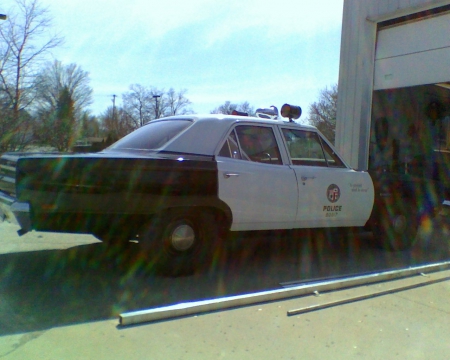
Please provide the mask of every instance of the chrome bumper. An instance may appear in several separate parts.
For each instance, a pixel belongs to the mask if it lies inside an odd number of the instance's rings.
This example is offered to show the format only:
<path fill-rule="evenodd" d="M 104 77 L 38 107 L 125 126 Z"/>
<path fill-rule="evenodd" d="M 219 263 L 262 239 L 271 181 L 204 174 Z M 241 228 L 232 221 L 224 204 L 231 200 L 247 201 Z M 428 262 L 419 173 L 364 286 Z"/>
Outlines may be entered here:
<path fill-rule="evenodd" d="M 4 217 L 9 221 L 20 226 L 21 228 L 18 232 L 19 235 L 23 235 L 31 230 L 30 207 L 28 203 L 23 202 L 19 202 L 13 197 L 0 191 L 0 215 Z"/>

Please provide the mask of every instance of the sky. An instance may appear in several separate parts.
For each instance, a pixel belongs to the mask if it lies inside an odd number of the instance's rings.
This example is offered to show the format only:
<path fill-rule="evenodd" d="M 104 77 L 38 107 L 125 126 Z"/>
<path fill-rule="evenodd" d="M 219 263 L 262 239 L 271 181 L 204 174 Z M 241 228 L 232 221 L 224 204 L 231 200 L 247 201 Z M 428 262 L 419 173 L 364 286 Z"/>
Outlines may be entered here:
<path fill-rule="evenodd" d="M 113 95 L 117 95 L 116 105 L 120 106 L 122 94 L 128 91 L 130 85 L 135 84 L 167 90 L 172 87 L 176 90 L 187 89 L 186 95 L 192 103 L 191 108 L 195 113 L 207 113 L 225 102 L 240 103 L 247 101 L 256 108 L 274 105 L 280 108 L 285 103 L 300 105 L 306 115 L 310 104 L 318 99 L 319 91 L 338 82 L 343 0 L 316 0 L 312 1 L 296 0 L 190 0 L 186 1 L 174 0 L 157 1 L 151 0 L 39 0 L 42 5 L 47 7 L 53 20 L 52 30 L 65 38 L 64 45 L 53 50 L 53 57 L 65 64 L 75 63 L 89 73 L 90 84 L 94 92 L 94 102 L 90 109 L 94 115 L 99 115 L 112 105 Z M 1 0 L 0 13 L 7 13 L 14 4 L 14 0 Z"/>

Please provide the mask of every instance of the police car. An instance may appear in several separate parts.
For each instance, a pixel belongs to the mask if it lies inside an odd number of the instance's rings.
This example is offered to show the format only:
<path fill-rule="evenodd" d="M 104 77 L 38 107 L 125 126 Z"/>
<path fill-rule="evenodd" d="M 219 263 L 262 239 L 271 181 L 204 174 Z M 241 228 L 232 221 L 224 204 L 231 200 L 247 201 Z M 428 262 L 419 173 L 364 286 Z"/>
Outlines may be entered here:
<path fill-rule="evenodd" d="M 150 262 L 179 271 L 204 261 L 211 246 L 217 246 L 227 232 L 265 230 L 338 227 L 361 227 L 366 225 L 371 215 L 374 203 L 374 187 L 369 173 L 351 169 L 336 152 L 328 140 L 314 127 L 295 123 L 302 110 L 298 107 L 285 104 L 280 110 L 284 119 L 279 119 L 277 108 L 259 109 L 255 118 L 238 113 L 231 115 L 189 115 L 169 117 L 152 121 L 117 142 L 100 153 L 56 155 L 32 155 L 19 158 L 16 165 L 15 193 L 0 193 L 4 197 L 9 197 L 9 210 L 22 226 L 21 234 L 30 230 L 92 233 L 105 242 L 127 241 L 132 238 L 138 239 L 139 243 Z"/>

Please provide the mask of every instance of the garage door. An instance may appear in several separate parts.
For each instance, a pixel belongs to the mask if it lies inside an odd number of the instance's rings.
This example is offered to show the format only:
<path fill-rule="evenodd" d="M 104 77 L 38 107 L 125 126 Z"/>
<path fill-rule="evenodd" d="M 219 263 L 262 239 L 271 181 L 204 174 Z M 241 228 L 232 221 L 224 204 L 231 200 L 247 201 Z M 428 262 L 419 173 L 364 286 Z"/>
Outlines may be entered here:
<path fill-rule="evenodd" d="M 450 14 L 445 14 L 380 30 L 378 34 L 375 65 L 374 89 L 376 90 L 405 87 L 426 84 L 450 82 Z"/>

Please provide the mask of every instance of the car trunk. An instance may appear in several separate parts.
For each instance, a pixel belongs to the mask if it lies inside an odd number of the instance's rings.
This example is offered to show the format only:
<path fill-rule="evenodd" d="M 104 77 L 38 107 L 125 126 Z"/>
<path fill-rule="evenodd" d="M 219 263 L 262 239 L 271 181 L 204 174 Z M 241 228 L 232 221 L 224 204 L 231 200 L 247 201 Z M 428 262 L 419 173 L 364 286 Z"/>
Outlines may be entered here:
<path fill-rule="evenodd" d="M 98 154 L 20 157 L 17 161 L 16 186 L 18 201 L 30 203 L 32 226 L 35 230 L 90 232 L 100 226 L 104 227 L 127 218 L 147 218 L 162 209 L 171 206 L 172 201 L 178 207 L 184 201 L 192 203 L 197 198 L 211 197 L 217 195 L 217 169 L 211 157 L 200 157 L 161 156 L 145 157 L 126 154 Z"/>

